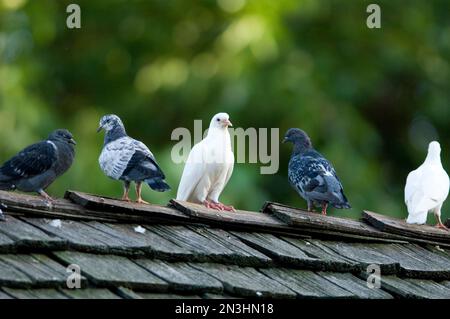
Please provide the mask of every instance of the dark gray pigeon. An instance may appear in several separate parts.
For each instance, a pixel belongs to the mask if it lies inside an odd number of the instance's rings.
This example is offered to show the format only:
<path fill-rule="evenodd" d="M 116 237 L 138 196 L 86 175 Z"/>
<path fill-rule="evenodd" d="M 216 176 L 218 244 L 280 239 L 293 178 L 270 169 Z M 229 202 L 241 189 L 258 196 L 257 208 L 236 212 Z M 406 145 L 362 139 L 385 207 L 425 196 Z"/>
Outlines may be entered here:
<path fill-rule="evenodd" d="M 99 127 L 97 131 L 99 132 L 103 129 L 106 131 L 103 148 L 99 160 L 100 167 L 107 176 L 116 180 L 122 180 L 124 183 L 124 189 L 123 200 L 130 201 L 128 194 L 131 182 L 136 182 L 137 203 L 147 203 L 142 199 L 141 192 L 143 182 L 147 183 L 153 190 L 161 192 L 170 190 L 170 186 L 165 181 L 165 176 L 152 153 L 145 144 L 132 138 L 127 135 L 123 124 L 120 118 L 115 115 L 106 115 L 101 118 Z"/>
<path fill-rule="evenodd" d="M 58 129 L 51 133 L 47 140 L 42 141 L 27 147 L 5 163 L 0 169 L 0 190 L 18 190 L 26 192 L 36 192 L 51 202 L 52 199 L 44 190 L 58 177 L 67 171 L 71 166 L 73 162 L 75 154 L 74 145 L 76 145 L 72 135 L 68 130 L 62 129 Z"/>
<path fill-rule="evenodd" d="M 344 194 L 342 185 L 331 163 L 318 152 L 313 147 L 309 137 L 304 131 L 296 128 L 292 128 L 287 131 L 283 142 L 292 142 L 294 146 L 288 169 L 288 174 L 289 180 L 293 188 L 307 201 L 308 211 L 312 211 L 314 206 L 322 207 L 322 214 L 326 215 L 329 203 L 334 207 L 340 209 L 347 209 L 352 208 Z"/>

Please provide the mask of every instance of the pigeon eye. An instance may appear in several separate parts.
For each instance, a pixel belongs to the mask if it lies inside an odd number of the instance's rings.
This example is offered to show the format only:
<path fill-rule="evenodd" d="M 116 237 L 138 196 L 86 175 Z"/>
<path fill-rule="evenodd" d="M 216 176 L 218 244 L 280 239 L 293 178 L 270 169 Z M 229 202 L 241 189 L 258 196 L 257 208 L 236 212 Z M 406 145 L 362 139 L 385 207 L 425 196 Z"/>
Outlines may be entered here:
<path fill-rule="evenodd" d="M 218 117 L 217 119 L 218 123 L 220 120 Z"/>

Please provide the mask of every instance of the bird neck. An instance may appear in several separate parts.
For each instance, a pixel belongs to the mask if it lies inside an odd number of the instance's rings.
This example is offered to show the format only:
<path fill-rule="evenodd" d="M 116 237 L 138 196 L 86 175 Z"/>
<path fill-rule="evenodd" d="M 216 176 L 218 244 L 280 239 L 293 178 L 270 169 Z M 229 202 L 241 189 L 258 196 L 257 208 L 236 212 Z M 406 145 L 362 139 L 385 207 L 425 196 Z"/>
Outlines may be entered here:
<path fill-rule="evenodd" d="M 56 173 L 59 174 L 67 170 L 71 165 L 74 159 L 75 155 L 75 149 L 73 145 L 66 142 L 64 142 L 56 140 L 52 140 L 52 142 L 56 145 L 57 151 L 58 160 L 55 164 L 54 168 Z"/>
<path fill-rule="evenodd" d="M 219 140 L 223 140 L 226 145 L 231 147 L 231 140 L 229 132 L 227 128 L 222 128 L 210 127 L 208 130 L 207 138 L 209 139 L 213 139 L 215 141 Z"/>
<path fill-rule="evenodd" d="M 440 155 L 439 153 L 433 152 L 429 152 L 427 155 L 427 156 L 424 163 L 427 164 L 435 165 L 439 165 L 442 166 Z"/>
<path fill-rule="evenodd" d="M 298 155 L 302 155 L 313 148 L 312 147 L 311 145 L 306 145 L 303 143 L 299 142 L 295 142 L 292 154 L 293 156 Z"/>
<path fill-rule="evenodd" d="M 116 125 L 116 126 L 106 133 L 105 136 L 104 143 L 105 145 L 120 138 L 127 136 L 126 132 L 124 127 L 120 125 Z"/>

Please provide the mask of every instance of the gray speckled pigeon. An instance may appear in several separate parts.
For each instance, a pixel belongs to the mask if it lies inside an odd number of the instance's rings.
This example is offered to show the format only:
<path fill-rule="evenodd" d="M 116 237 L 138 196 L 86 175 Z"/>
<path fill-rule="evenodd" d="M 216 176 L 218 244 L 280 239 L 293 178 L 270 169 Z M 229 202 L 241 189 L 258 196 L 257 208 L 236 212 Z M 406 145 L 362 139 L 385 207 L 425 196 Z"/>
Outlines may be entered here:
<path fill-rule="evenodd" d="M 308 207 L 308 211 L 312 211 L 313 206 L 322 206 L 322 214 L 326 215 L 328 205 L 330 204 L 334 207 L 340 209 L 347 209 L 352 208 L 344 194 L 342 185 L 332 165 L 318 152 L 313 147 L 309 137 L 303 130 L 292 128 L 287 131 L 283 142 L 292 142 L 294 146 L 293 152 L 289 163 L 288 172 L 289 181 L 294 189 L 307 201 Z"/>
<path fill-rule="evenodd" d="M 115 115 L 106 115 L 101 118 L 99 127 L 97 131 L 99 132 L 103 129 L 106 131 L 103 148 L 99 160 L 100 167 L 107 176 L 113 179 L 123 181 L 125 186 L 122 200 L 130 201 L 128 194 L 131 182 L 136 182 L 137 203 L 148 203 L 142 200 L 141 194 L 142 182 L 147 183 L 153 190 L 161 192 L 170 190 L 170 186 L 165 181 L 165 176 L 152 153 L 145 144 L 132 138 L 127 135 L 123 124 L 120 118 Z"/>
<path fill-rule="evenodd" d="M 73 162 L 75 154 L 74 146 L 76 144 L 71 133 L 64 129 L 58 129 L 51 133 L 47 140 L 42 141 L 27 147 L 5 163 L 0 169 L 0 190 L 18 190 L 26 192 L 36 192 L 51 202 L 52 199 L 44 190 L 58 177 L 67 171 L 71 166 Z"/>

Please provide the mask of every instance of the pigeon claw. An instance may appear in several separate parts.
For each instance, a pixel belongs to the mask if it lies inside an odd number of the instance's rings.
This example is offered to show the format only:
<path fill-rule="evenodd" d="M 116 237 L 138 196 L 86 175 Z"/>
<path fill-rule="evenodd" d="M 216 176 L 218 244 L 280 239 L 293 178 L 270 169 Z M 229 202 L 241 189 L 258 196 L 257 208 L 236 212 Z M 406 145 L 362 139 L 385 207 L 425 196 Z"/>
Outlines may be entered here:
<path fill-rule="evenodd" d="M 219 202 L 216 203 L 216 202 L 205 200 L 203 203 L 206 208 L 222 211 L 232 211 L 234 212 L 235 210 L 233 206 L 228 206 L 223 204 Z"/>
<path fill-rule="evenodd" d="M 447 231 L 450 229 L 443 224 L 441 223 L 443 222 L 440 222 L 436 224 L 435 227 L 439 229 L 447 230 Z"/>
<path fill-rule="evenodd" d="M 123 196 L 121 200 L 123 200 L 121 201 L 131 202 L 131 199 L 127 196 Z"/>
<path fill-rule="evenodd" d="M 232 206 L 230 206 L 220 203 L 217 204 L 221 207 L 221 210 L 232 212 L 235 212 L 236 211 L 234 207 Z"/>
<path fill-rule="evenodd" d="M 136 201 L 136 203 L 141 204 L 148 204 L 146 205 L 150 204 L 150 203 L 146 201 L 141 198 L 138 198 Z"/>

